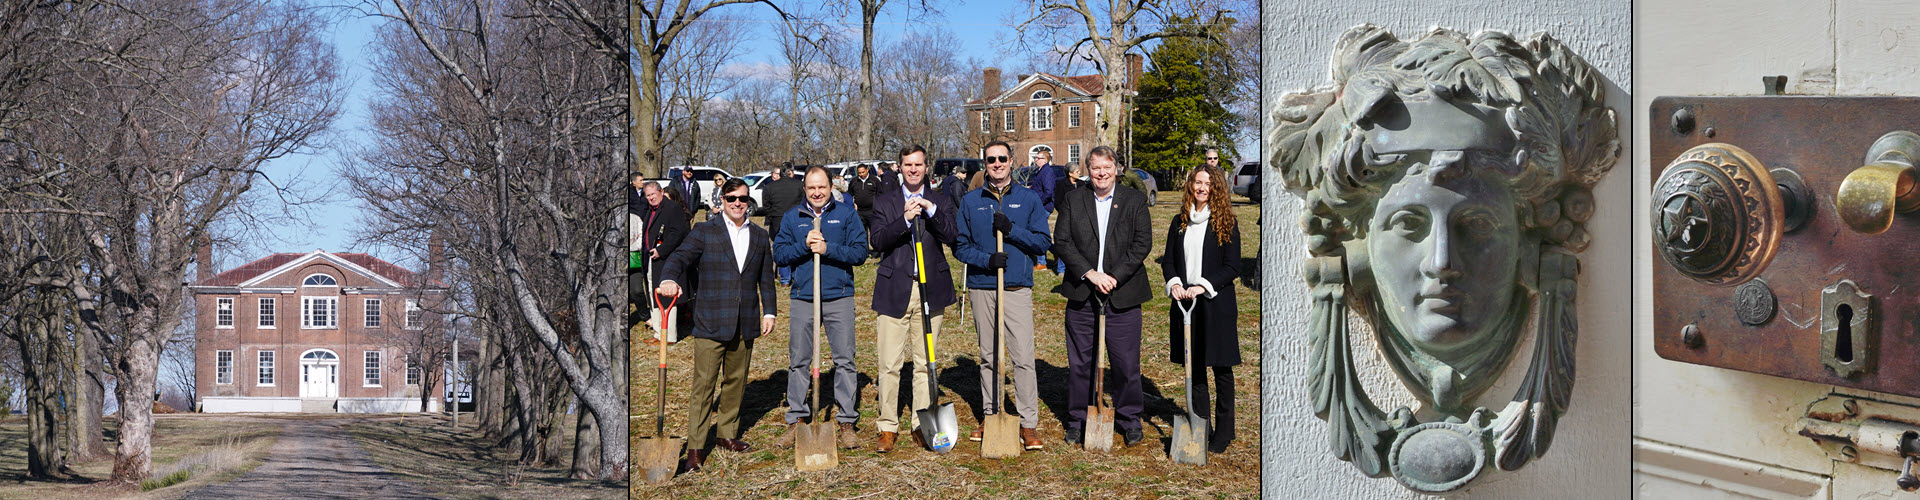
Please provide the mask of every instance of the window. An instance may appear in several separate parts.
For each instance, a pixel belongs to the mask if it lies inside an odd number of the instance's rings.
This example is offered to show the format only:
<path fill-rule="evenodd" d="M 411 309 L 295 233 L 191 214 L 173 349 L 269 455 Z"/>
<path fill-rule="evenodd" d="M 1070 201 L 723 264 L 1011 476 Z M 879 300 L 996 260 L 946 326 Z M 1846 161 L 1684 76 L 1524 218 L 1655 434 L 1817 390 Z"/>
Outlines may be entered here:
<path fill-rule="evenodd" d="M 274 351 L 270 350 L 262 350 L 257 353 L 257 363 L 258 385 L 263 386 L 273 386 L 275 382 Z"/>
<path fill-rule="evenodd" d="M 1081 147 L 1078 143 L 1068 145 L 1068 154 L 1067 163 L 1070 165 L 1079 163 L 1081 158 Z"/>
<path fill-rule="evenodd" d="M 980 132 L 984 134 L 991 132 L 991 116 L 990 111 L 982 111 L 980 115 Z"/>
<path fill-rule="evenodd" d="M 1044 106 L 1029 108 L 1029 130 L 1051 130 L 1052 126 L 1051 107 Z"/>
<path fill-rule="evenodd" d="M 1068 128 L 1077 128 L 1081 126 L 1081 107 L 1077 105 L 1068 106 L 1069 123 L 1068 124 Z"/>
<path fill-rule="evenodd" d="M 419 303 L 419 299 L 407 299 L 405 305 L 405 327 L 409 329 L 418 329 L 424 326 L 423 322 L 424 312 Z"/>
<path fill-rule="evenodd" d="M 1095 106 L 1095 121 L 1097 122 L 1103 119 L 1104 116 L 1103 111 L 1100 105 L 1096 103 Z"/>
<path fill-rule="evenodd" d="M 1052 95 L 1050 91 L 1042 89 L 1034 92 L 1030 95 L 1030 100 L 1034 100 L 1051 99 Z"/>
<path fill-rule="evenodd" d="M 1003 114 L 1003 123 L 1004 131 L 1009 132 L 1015 132 L 1015 110 L 1011 109 L 1006 109 Z"/>
<path fill-rule="evenodd" d="M 382 326 L 382 316 L 383 308 L 381 299 L 374 298 L 364 299 L 364 326 L 370 328 L 377 328 Z"/>
<path fill-rule="evenodd" d="M 302 297 L 302 328 L 308 329 L 329 328 L 337 328 L 338 297 Z"/>
<path fill-rule="evenodd" d="M 406 356 L 406 385 L 412 386 L 419 385 L 422 373 L 421 368 L 414 356 Z"/>
<path fill-rule="evenodd" d="M 230 297 L 221 297 L 216 299 L 216 324 L 217 328 L 234 328 L 234 299 Z"/>
<path fill-rule="evenodd" d="M 216 384 L 227 385 L 232 384 L 232 374 L 233 350 L 216 350 Z"/>
<path fill-rule="evenodd" d="M 303 282 L 303 286 L 338 286 L 337 281 L 330 275 L 320 273 L 316 273 L 307 277 Z"/>
<path fill-rule="evenodd" d="M 276 313 L 276 298 L 258 298 L 258 305 L 259 315 L 258 326 L 262 328 L 275 328 L 277 316 Z"/>
<path fill-rule="evenodd" d="M 366 351 L 364 354 L 364 386 L 381 386 L 381 352 L 377 351 Z"/>

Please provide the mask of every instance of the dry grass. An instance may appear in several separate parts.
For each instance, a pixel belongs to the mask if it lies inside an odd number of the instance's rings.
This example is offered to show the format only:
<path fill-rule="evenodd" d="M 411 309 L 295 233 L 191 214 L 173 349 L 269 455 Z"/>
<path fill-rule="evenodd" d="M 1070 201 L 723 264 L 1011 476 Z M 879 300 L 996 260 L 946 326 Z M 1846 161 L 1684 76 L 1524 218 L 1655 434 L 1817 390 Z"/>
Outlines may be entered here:
<path fill-rule="evenodd" d="M 1143 312 L 1142 373 L 1147 404 L 1144 412 L 1146 441 L 1107 455 L 1065 445 L 1060 421 L 1066 414 L 1066 366 L 1062 296 L 1049 292 L 1061 279 L 1047 270 L 1035 273 L 1036 366 L 1042 412 L 1039 428 L 1047 449 L 1004 460 L 979 458 L 979 444 L 962 440 L 949 455 L 938 455 L 916 447 L 903 434 L 900 446 L 891 454 L 874 454 L 876 407 L 874 314 L 869 307 L 874 265 L 857 268 L 856 365 L 861 374 L 860 427 L 863 449 L 842 452 L 838 469 L 805 475 L 794 470 L 792 452 L 770 447 L 787 430 L 783 424 L 787 359 L 786 290 L 780 292 L 782 311 L 775 332 L 756 341 L 742 413 L 743 438 L 756 448 L 743 454 L 714 450 L 701 472 L 682 475 L 663 485 L 648 484 L 635 477 L 631 490 L 635 498 L 869 497 L 874 498 L 1030 497 L 1039 498 L 1087 497 L 1138 498 L 1177 497 L 1253 498 L 1259 493 L 1258 291 L 1237 284 L 1241 310 L 1240 349 L 1245 363 L 1235 369 L 1237 440 L 1226 453 L 1210 455 L 1205 468 L 1176 464 L 1168 458 L 1173 416 L 1184 412 L 1185 391 L 1181 366 L 1168 362 L 1168 325 L 1171 303 L 1162 296 L 1146 305 Z M 979 426 L 978 347 L 970 318 L 962 320 L 951 307 L 937 345 L 942 402 L 954 402 L 963 433 Z M 632 397 L 634 442 L 654 435 L 659 386 L 655 349 L 635 342 Z M 665 432 L 677 438 L 687 433 L 687 382 L 692 370 L 692 357 L 685 348 L 669 347 Z M 1145 270 L 1157 282 L 1165 230 L 1174 213 L 1178 194 L 1169 190 L 1153 210 L 1155 243 Z M 1243 241 L 1243 274 L 1257 273 L 1258 230 L 1255 221 L 1258 205 L 1236 205 Z M 831 387 L 830 376 L 823 372 L 821 386 Z M 634 332 L 635 341 L 647 337 L 643 328 Z"/>
<path fill-rule="evenodd" d="M 486 446 L 491 442 L 481 437 L 472 418 L 462 418 L 460 427 L 452 427 L 449 415 L 433 414 L 355 423 L 348 430 L 372 461 L 396 474 L 398 479 L 416 485 L 435 498 L 474 499 L 514 498 L 551 500 L 624 498 L 626 493 L 621 484 L 567 478 L 573 436 L 571 416 L 563 420 L 563 448 L 568 455 L 554 468 L 523 467 L 516 464 L 517 455 Z"/>
<path fill-rule="evenodd" d="M 199 487 L 233 480 L 262 461 L 279 435 L 277 425 L 221 419 L 195 414 L 157 416 L 152 452 L 156 479 L 181 470 L 193 470 L 191 476 L 180 482 L 142 494 L 138 485 L 111 484 L 105 481 L 111 474 L 113 460 L 110 455 L 71 466 L 79 477 L 69 481 L 35 481 L 26 476 L 25 444 L 27 423 L 24 417 L 0 418 L 0 498 L 175 498 Z M 110 417 L 105 420 L 108 450 L 113 448 L 119 421 Z"/>

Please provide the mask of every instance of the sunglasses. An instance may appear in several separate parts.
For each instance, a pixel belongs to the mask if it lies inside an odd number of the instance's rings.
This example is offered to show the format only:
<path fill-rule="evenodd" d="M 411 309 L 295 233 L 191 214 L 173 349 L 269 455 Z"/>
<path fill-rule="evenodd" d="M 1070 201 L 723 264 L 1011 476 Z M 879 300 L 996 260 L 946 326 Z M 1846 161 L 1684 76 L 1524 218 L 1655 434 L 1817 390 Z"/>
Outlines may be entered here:
<path fill-rule="evenodd" d="M 745 203 L 751 200 L 751 196 L 746 196 L 728 195 L 723 197 L 723 201 L 730 203 Z"/>
<path fill-rule="evenodd" d="M 987 156 L 982 159 L 987 163 L 1006 163 L 1010 161 L 1010 156 L 1003 155 L 1001 156 Z"/>
<path fill-rule="evenodd" d="M 1220 159 L 1216 156 L 1210 156 L 1205 158 L 1206 160 L 1210 160 L 1210 161 Z"/>

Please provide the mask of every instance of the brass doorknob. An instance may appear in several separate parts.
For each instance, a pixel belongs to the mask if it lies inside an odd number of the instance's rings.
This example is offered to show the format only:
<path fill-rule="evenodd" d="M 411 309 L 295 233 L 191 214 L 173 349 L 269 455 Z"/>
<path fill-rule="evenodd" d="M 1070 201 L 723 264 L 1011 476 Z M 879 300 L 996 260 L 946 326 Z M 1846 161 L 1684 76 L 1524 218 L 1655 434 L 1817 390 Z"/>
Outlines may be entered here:
<path fill-rule="evenodd" d="M 1920 155 L 1920 136 L 1908 131 L 1895 131 L 1881 136 L 1869 149 L 1865 165 L 1848 174 L 1842 181 L 1835 199 L 1835 208 L 1842 221 L 1854 231 L 1866 234 L 1877 234 L 1889 229 L 1896 213 L 1910 212 L 1920 207 L 1920 192 L 1916 192 L 1915 158 Z"/>
<path fill-rule="evenodd" d="M 1680 273 L 1702 283 L 1729 287 L 1752 279 L 1767 267 L 1778 248 L 1783 234 L 1807 220 L 1812 205 L 1811 196 L 1798 175 L 1789 169 L 1769 169 L 1743 149 L 1726 143 L 1711 143 L 1693 147 L 1671 161 L 1655 184 L 1650 213 L 1655 246 L 1665 261 Z"/>

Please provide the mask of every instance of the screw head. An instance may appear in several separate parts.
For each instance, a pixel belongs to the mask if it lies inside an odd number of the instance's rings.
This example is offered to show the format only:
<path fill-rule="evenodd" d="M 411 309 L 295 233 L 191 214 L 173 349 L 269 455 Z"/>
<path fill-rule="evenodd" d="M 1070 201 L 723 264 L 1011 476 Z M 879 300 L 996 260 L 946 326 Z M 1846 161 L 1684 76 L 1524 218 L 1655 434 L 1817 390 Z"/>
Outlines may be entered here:
<path fill-rule="evenodd" d="M 1704 339 L 1696 324 L 1691 323 L 1684 326 L 1681 331 L 1682 341 L 1687 347 L 1697 349 L 1704 345 Z"/>
<path fill-rule="evenodd" d="M 1841 447 L 1840 453 L 1848 462 L 1858 462 L 1858 451 L 1853 445 L 1845 445 Z"/>
<path fill-rule="evenodd" d="M 1716 129 L 1712 127 L 1708 127 L 1703 130 L 1703 135 L 1708 138 L 1713 138 L 1716 134 Z"/>
<path fill-rule="evenodd" d="M 1859 404 L 1857 400 L 1848 399 L 1843 401 L 1842 405 L 1845 412 L 1848 416 L 1857 416 L 1860 412 Z"/>
<path fill-rule="evenodd" d="M 1671 116 L 1670 125 L 1673 131 L 1680 134 L 1686 134 L 1691 133 L 1695 125 L 1694 115 L 1690 108 L 1682 108 L 1675 111 Z"/>

